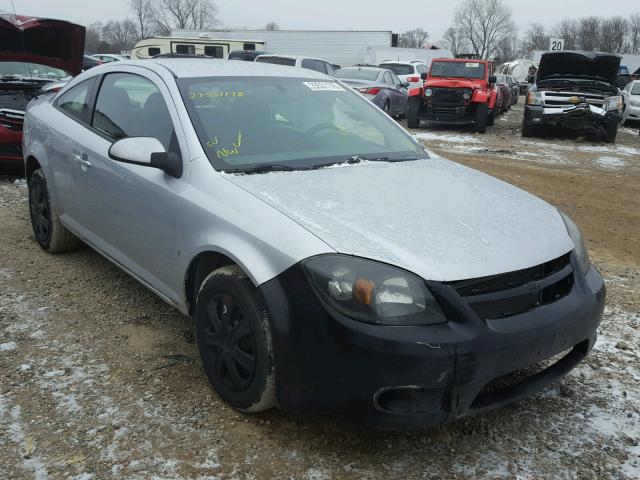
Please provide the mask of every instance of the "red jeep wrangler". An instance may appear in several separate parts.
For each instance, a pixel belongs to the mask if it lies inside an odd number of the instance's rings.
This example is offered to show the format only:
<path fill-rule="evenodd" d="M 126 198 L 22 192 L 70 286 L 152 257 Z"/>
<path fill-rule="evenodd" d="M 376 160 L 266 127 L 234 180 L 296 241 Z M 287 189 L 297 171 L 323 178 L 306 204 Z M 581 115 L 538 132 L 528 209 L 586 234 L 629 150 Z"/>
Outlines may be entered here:
<path fill-rule="evenodd" d="M 430 71 L 423 86 L 419 88 L 414 88 L 409 91 L 409 100 L 406 114 L 409 128 L 418 128 L 422 119 L 433 122 L 453 124 L 461 124 L 474 123 L 477 132 L 485 133 L 487 125 L 493 125 L 495 118 L 498 92 L 495 86 L 496 79 L 493 75 L 493 63 L 488 61 L 469 59 L 451 59 L 439 58 L 432 61 Z"/>

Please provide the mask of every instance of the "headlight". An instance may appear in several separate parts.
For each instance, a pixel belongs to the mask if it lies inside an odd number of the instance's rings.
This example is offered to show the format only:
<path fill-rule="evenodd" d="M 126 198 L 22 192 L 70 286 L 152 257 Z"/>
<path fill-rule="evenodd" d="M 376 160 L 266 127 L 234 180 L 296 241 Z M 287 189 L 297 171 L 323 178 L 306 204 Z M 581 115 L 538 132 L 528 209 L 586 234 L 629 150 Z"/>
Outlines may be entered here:
<path fill-rule="evenodd" d="M 541 92 L 535 91 L 530 91 L 527 95 L 527 99 L 526 101 L 527 105 L 543 105 L 543 97 Z"/>
<path fill-rule="evenodd" d="M 445 316 L 423 279 L 407 271 L 378 262 L 345 255 L 329 254 L 310 258 L 302 263 L 314 287 L 325 300 L 341 313 L 356 320 L 368 323 L 386 325 L 433 325 L 447 322 Z"/>
<path fill-rule="evenodd" d="M 433 92 L 432 89 L 428 88 L 426 89 L 425 90 L 425 96 L 428 97 L 432 96 Z"/>
<path fill-rule="evenodd" d="M 605 98 L 605 110 L 609 111 L 616 110 L 622 110 L 623 106 L 624 106 L 623 97 L 619 95 L 617 96 L 613 96 Z"/>
<path fill-rule="evenodd" d="M 581 233 L 577 225 L 566 215 L 560 211 L 560 213 L 567 229 L 568 233 L 575 245 L 575 251 L 579 267 L 583 274 L 587 273 L 591 265 L 587 250 L 584 243 Z"/>

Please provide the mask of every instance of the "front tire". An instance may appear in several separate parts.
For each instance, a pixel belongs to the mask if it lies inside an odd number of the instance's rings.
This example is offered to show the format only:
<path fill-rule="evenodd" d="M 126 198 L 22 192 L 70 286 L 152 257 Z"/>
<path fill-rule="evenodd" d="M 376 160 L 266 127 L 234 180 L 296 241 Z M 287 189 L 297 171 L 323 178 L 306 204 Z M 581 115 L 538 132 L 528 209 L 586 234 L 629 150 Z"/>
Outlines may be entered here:
<path fill-rule="evenodd" d="M 488 120 L 488 106 L 485 102 L 481 104 L 478 104 L 476 112 L 475 123 L 475 128 L 476 132 L 481 133 L 486 133 L 487 126 Z"/>
<path fill-rule="evenodd" d="M 31 221 L 35 237 L 41 248 L 50 253 L 60 253 L 70 251 L 78 247 L 81 241 L 65 228 L 61 223 L 58 216 L 56 206 L 50 197 L 47 186 L 47 182 L 42 169 L 37 169 L 33 173 L 29 181 L 29 208 Z"/>
<path fill-rule="evenodd" d="M 535 133 L 534 128 L 534 127 L 527 122 L 523 121 L 522 127 L 521 136 L 525 138 L 533 137 Z"/>
<path fill-rule="evenodd" d="M 408 127 L 412 129 L 418 129 L 420 125 L 419 111 L 421 104 L 421 97 L 414 96 L 409 98 L 409 99 L 406 111 L 407 123 Z"/>
<path fill-rule="evenodd" d="M 605 127 L 605 133 L 603 138 L 606 143 L 610 143 L 612 144 L 616 142 L 617 133 L 618 129 L 618 123 L 616 122 L 609 122 Z"/>
<path fill-rule="evenodd" d="M 487 126 L 493 126 L 495 123 L 495 110 L 492 109 L 489 113 L 488 115 L 487 122 Z"/>
<path fill-rule="evenodd" d="M 197 298 L 195 311 L 196 339 L 204 369 L 215 391 L 231 407 L 244 412 L 258 412 L 267 410 L 277 405 L 275 393 L 275 374 L 269 314 L 260 293 L 237 265 L 223 267 L 211 273 L 204 281 Z"/>

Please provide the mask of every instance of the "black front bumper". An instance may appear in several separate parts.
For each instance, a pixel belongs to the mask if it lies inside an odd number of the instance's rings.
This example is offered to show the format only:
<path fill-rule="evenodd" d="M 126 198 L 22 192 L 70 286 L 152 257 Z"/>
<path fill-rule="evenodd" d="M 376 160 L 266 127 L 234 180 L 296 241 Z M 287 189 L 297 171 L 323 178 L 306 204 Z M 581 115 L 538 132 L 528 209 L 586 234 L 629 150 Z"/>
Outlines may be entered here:
<path fill-rule="evenodd" d="M 452 287 L 441 284 L 431 285 L 450 321 L 446 324 L 426 327 L 386 327 L 357 322 L 337 313 L 314 293 L 301 266 L 297 265 L 260 287 L 272 316 L 278 402 L 282 409 L 294 413 L 336 416 L 379 429 L 397 430 L 414 429 L 440 424 L 459 417 L 496 408 L 533 393 L 565 374 L 586 356 L 593 346 L 604 309 L 605 289 L 601 275 L 592 267 L 585 277 L 577 278 L 569 294 L 550 305 L 544 305 L 523 314 L 497 320 L 482 320 Z M 569 352 L 566 356 L 541 372 L 529 375 L 505 387 L 492 387 L 497 379 L 539 363 L 562 352 Z"/>
<path fill-rule="evenodd" d="M 457 105 L 432 103 L 428 102 L 422 106 L 419 115 L 422 119 L 432 123 L 455 124 L 469 124 L 475 122 L 476 116 L 477 104 L 473 103 Z"/>
<path fill-rule="evenodd" d="M 554 126 L 579 131 L 586 131 L 590 130 L 599 132 L 606 129 L 608 125 L 620 123 L 622 117 L 616 112 L 610 111 L 602 115 L 598 113 L 593 113 L 587 104 L 583 104 L 561 113 L 545 113 L 544 107 L 527 105 L 525 107 L 524 120 L 526 124 L 533 126 Z"/>

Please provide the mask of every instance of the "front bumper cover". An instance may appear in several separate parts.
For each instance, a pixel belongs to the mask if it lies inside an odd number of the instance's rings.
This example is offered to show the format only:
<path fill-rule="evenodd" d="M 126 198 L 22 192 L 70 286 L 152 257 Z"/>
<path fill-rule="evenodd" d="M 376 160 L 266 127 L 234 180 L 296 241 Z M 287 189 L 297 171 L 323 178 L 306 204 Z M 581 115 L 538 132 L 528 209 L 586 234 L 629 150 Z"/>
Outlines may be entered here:
<path fill-rule="evenodd" d="M 388 327 L 361 323 L 340 315 L 317 297 L 299 263 L 260 287 L 271 315 L 277 384 L 277 398 L 282 409 L 293 413 L 335 416 L 379 429 L 392 430 L 416 429 L 436 425 L 467 415 L 493 409 L 534 393 L 566 373 L 585 357 L 593 346 L 604 309 L 605 289 L 602 277 L 593 267 L 585 277 L 577 278 L 570 294 L 552 304 L 539 307 L 524 314 L 498 320 L 481 320 L 452 287 L 440 284 L 431 285 L 451 319 L 447 324 L 424 327 Z M 506 389 L 490 391 L 485 388 L 499 377 L 531 366 L 567 350 L 571 352 L 551 367 Z"/>
<path fill-rule="evenodd" d="M 606 129 L 609 124 L 614 123 L 620 123 L 622 117 L 617 111 L 606 111 L 600 108 L 585 103 L 569 107 L 550 107 L 527 105 L 525 107 L 525 122 L 530 125 L 534 126 L 539 125 L 548 125 L 577 130 L 595 130 Z"/>

